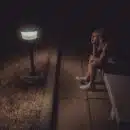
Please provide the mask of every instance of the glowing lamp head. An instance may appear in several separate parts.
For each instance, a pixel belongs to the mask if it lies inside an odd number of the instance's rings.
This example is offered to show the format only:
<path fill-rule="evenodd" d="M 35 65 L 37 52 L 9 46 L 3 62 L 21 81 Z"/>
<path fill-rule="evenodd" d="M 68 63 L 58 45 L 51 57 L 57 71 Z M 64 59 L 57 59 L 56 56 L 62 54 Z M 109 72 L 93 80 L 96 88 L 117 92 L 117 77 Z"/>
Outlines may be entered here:
<path fill-rule="evenodd" d="M 36 40 L 38 37 L 38 31 L 21 31 L 21 36 L 23 40 Z"/>
<path fill-rule="evenodd" d="M 31 43 L 35 43 L 32 41 L 38 40 L 39 40 L 39 39 L 41 36 L 41 29 L 35 25 L 30 25 L 32 24 L 24 26 L 23 26 L 18 29 L 17 32 L 19 39 L 27 41 Z"/>

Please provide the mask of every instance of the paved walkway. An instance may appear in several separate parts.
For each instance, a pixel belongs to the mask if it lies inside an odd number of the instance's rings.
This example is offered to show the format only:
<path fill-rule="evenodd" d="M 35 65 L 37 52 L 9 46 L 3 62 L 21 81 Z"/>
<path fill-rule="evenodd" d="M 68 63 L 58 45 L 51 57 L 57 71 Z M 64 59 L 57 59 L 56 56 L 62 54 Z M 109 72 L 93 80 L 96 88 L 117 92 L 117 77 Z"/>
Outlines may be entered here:
<path fill-rule="evenodd" d="M 59 99 L 59 113 L 58 118 L 59 116 L 58 125 L 58 130 L 108 130 L 109 128 L 109 123 L 108 118 L 109 116 L 110 104 L 107 92 L 93 92 L 81 91 L 79 88 L 79 84 L 75 79 L 76 76 L 81 75 L 82 75 L 81 62 L 80 58 L 76 57 L 72 57 L 68 56 L 70 57 L 63 57 L 62 62 L 61 74 L 60 78 L 60 82 Z M 97 87 L 101 88 L 105 86 L 98 85 Z M 89 98 L 89 100 L 86 100 L 86 98 Z"/>

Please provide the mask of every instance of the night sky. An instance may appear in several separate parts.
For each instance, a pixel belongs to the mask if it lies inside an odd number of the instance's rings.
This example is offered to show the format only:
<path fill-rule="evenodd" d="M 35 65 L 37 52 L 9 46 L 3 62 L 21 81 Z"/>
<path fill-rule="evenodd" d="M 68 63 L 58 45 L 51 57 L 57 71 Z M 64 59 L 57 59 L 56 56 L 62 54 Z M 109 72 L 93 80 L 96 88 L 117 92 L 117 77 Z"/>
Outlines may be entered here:
<path fill-rule="evenodd" d="M 18 48 L 18 44 L 16 46 L 16 41 L 18 42 L 18 39 L 16 35 L 16 31 L 21 25 L 30 24 L 37 24 L 42 28 L 43 32 L 43 39 L 57 42 L 60 41 L 63 45 L 72 46 L 85 46 L 88 42 L 89 37 L 93 29 L 100 27 L 105 27 L 109 34 L 112 39 L 117 42 L 125 42 L 121 45 L 128 43 L 130 26 L 129 25 L 130 21 L 129 8 L 129 4 L 119 1 L 102 1 L 100 0 L 96 1 L 90 0 L 78 1 L 74 0 L 68 1 L 70 0 L 63 1 L 59 0 L 55 1 L 47 1 L 49 0 L 43 1 L 20 0 L 15 2 L 2 3 L 1 13 L 1 34 L 2 36 L 0 40 L 4 42 L 5 48 L 11 49 Z"/>

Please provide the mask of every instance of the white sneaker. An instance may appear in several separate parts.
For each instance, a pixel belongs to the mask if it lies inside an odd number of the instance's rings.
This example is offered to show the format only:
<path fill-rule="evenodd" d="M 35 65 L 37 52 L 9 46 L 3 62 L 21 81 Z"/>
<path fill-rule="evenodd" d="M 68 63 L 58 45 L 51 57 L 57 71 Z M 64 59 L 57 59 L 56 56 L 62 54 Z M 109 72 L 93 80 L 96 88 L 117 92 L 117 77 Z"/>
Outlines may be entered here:
<path fill-rule="evenodd" d="M 78 76 L 77 75 L 76 80 L 86 80 L 88 78 L 86 76 L 82 77 Z"/>
<path fill-rule="evenodd" d="M 89 89 L 91 86 L 91 82 L 89 82 L 89 83 L 84 85 L 80 85 L 80 89 L 84 89 L 82 90 L 86 89 Z"/>

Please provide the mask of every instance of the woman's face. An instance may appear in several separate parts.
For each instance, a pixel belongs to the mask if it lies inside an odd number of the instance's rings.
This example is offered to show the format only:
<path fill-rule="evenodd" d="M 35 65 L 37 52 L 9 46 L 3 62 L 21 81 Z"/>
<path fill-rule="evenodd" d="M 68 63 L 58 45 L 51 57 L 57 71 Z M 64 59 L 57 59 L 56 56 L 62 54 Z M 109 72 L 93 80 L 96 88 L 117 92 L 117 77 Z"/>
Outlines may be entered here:
<path fill-rule="evenodd" d="M 93 31 L 91 38 L 91 43 L 94 44 L 98 43 L 99 39 L 99 37 L 98 33 L 94 32 Z"/>

